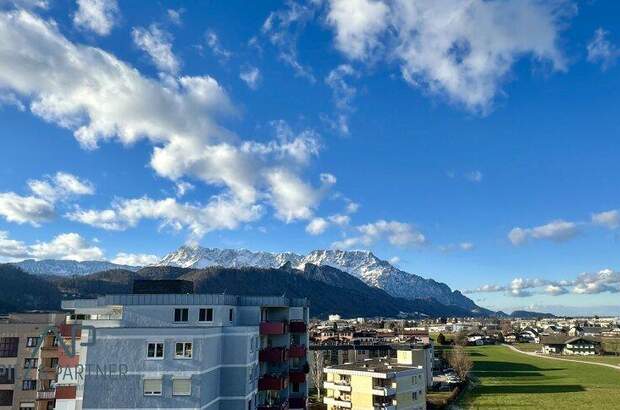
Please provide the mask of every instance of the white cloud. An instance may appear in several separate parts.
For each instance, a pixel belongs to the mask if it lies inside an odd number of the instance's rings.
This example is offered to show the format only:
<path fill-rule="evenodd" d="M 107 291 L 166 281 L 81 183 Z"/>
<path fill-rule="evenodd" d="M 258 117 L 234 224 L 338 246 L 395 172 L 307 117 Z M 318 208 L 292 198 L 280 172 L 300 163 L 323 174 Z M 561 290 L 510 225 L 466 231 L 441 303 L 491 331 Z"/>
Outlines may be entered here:
<path fill-rule="evenodd" d="M 260 70 L 256 67 L 248 67 L 240 71 L 240 79 L 245 82 L 250 89 L 255 90 L 258 88 L 261 79 Z"/>
<path fill-rule="evenodd" d="M 78 9 L 73 18 L 73 22 L 76 27 L 92 31 L 98 35 L 105 36 L 109 34 L 119 18 L 119 8 L 116 0 L 77 0 Z"/>
<path fill-rule="evenodd" d="M 179 26 L 182 25 L 182 16 L 186 10 L 182 9 L 168 9 L 167 12 L 168 17 L 170 21 L 174 24 Z"/>
<path fill-rule="evenodd" d="M 348 225 L 350 222 L 350 218 L 348 215 L 336 214 L 335 214 L 328 217 L 329 221 L 335 225 L 344 226 Z"/>
<path fill-rule="evenodd" d="M 465 178 L 471 182 L 478 183 L 482 182 L 483 176 L 483 175 L 481 171 L 477 170 L 465 174 Z"/>
<path fill-rule="evenodd" d="M 412 86 L 421 88 L 430 93 L 443 95 L 473 111 L 484 113 L 488 110 L 515 62 L 525 56 L 548 63 L 556 70 L 566 70 L 566 62 L 558 46 L 558 38 L 564 16 L 574 13 L 574 6 L 569 1 L 508 0 L 502 1 L 468 0 L 396 0 L 388 2 L 368 0 L 330 0 L 326 22 L 335 30 L 335 46 L 348 58 L 372 63 L 380 59 L 398 62 L 403 78 Z"/>
<path fill-rule="evenodd" d="M 85 149 L 94 149 L 103 141 L 116 140 L 128 146 L 144 138 L 154 146 L 150 164 L 158 175 L 176 181 L 189 177 L 221 189 L 218 196 L 226 199 L 211 204 L 219 209 L 225 205 L 238 207 L 247 216 L 264 202 L 275 206 L 276 214 L 286 220 L 310 219 L 326 186 L 316 188 L 303 180 L 301 174 L 309 159 L 317 155 L 319 148 L 316 134 L 308 130 L 277 136 L 277 140 L 266 142 L 245 141 L 217 123 L 221 116 L 234 111 L 227 95 L 217 81 L 208 76 L 183 76 L 176 78 L 170 75 L 160 80 L 146 77 L 134 68 L 101 49 L 72 43 L 59 32 L 58 25 L 25 11 L 0 12 L 0 43 L 7 46 L 0 48 L 0 88 L 29 100 L 30 110 L 44 120 L 72 130 L 76 139 Z M 235 215 L 235 208 L 227 213 Z"/>
<path fill-rule="evenodd" d="M 468 252 L 473 250 L 475 249 L 475 245 L 473 243 L 469 242 L 460 242 L 462 243 L 455 244 L 451 244 L 440 246 L 439 245 L 439 250 L 443 252 L 447 252 L 460 251 Z"/>
<path fill-rule="evenodd" d="M 49 2 L 46 0 L 0 0 L 0 6 L 7 4 L 13 5 L 15 7 L 29 9 L 36 9 L 34 8 L 47 9 L 49 6 Z"/>
<path fill-rule="evenodd" d="M 181 197 L 182 197 L 188 192 L 194 189 L 195 187 L 194 185 L 188 182 L 183 181 L 179 181 L 176 185 L 176 196 L 180 198 Z"/>
<path fill-rule="evenodd" d="M 40 242 L 30 245 L 25 244 L 24 242 L 10 239 L 7 232 L 0 231 L 0 258 L 11 261 L 27 258 L 40 259 L 57 259 L 82 261 L 87 260 L 103 260 L 103 251 L 98 247 L 90 244 L 82 237 L 76 233 L 66 233 L 58 235 L 49 242 Z"/>
<path fill-rule="evenodd" d="M 410 224 L 396 221 L 377 220 L 376 222 L 358 226 L 354 229 L 361 234 L 359 236 L 349 237 L 333 243 L 332 247 L 338 249 L 348 249 L 360 246 L 369 247 L 381 240 L 386 240 L 391 244 L 397 246 L 420 246 L 426 244 L 427 240 L 425 236 Z"/>
<path fill-rule="evenodd" d="M 358 73 L 354 70 L 352 66 L 348 64 L 343 64 L 330 71 L 324 82 L 332 89 L 333 98 L 338 112 L 334 121 L 335 128 L 342 134 L 349 134 L 349 129 L 348 120 L 349 116 L 354 110 L 352 103 L 357 93 L 357 89 L 347 82 L 347 77 L 357 77 Z"/>
<path fill-rule="evenodd" d="M 390 264 L 395 266 L 399 264 L 401 260 L 400 257 L 396 256 L 392 257 L 387 261 L 390 263 Z"/>
<path fill-rule="evenodd" d="M 4 217 L 9 222 L 14 222 L 20 224 L 28 223 L 34 226 L 40 226 L 41 223 L 51 220 L 55 214 L 53 204 L 43 199 L 33 196 L 21 196 L 12 192 L 0 193 L 0 216 Z"/>
<path fill-rule="evenodd" d="M 261 205 L 250 205 L 232 197 L 219 196 L 213 198 L 205 205 L 185 203 L 180 203 L 174 198 L 155 200 L 146 197 L 135 199 L 125 199 L 119 200 L 112 204 L 111 208 L 103 210 L 86 210 L 78 209 L 67 214 L 66 217 L 74 221 L 108 230 L 124 230 L 128 228 L 137 226 L 140 221 L 144 219 L 159 221 L 161 228 L 184 229 L 189 230 L 193 238 L 199 238 L 212 231 L 223 229 L 236 229 L 243 223 L 254 221 L 261 216 L 262 210 Z"/>
<path fill-rule="evenodd" d="M 346 212 L 350 214 L 356 213 L 359 209 L 360 205 L 357 203 L 350 201 L 349 201 L 346 206 Z"/>
<path fill-rule="evenodd" d="M 305 66 L 299 62 L 297 47 L 297 41 L 299 34 L 305 26 L 315 15 L 317 2 L 312 2 L 301 4 L 294 1 L 288 1 L 285 9 L 272 12 L 264 22 L 262 28 L 262 32 L 278 50 L 280 60 L 291 67 L 297 77 L 304 78 L 313 83 L 317 80 L 313 74 L 311 68 Z"/>
<path fill-rule="evenodd" d="M 113 263 L 122 265 L 137 266 L 146 266 L 151 265 L 158 262 L 160 259 L 158 256 L 150 254 L 144 254 L 122 253 L 122 252 L 117 254 L 115 258 L 110 261 Z"/>
<path fill-rule="evenodd" d="M 215 32 L 211 31 L 207 31 L 205 35 L 206 41 L 207 44 L 215 56 L 223 60 L 227 60 L 231 57 L 232 53 L 224 48 L 221 44 L 219 38 Z"/>
<path fill-rule="evenodd" d="M 41 222 L 46 222 L 52 219 L 55 214 L 55 202 L 62 200 L 66 200 L 81 195 L 90 195 L 94 193 L 94 187 L 90 181 L 80 179 L 72 174 L 62 172 L 58 172 L 53 176 L 49 176 L 41 180 L 32 180 L 28 181 L 28 185 L 33 195 L 25 196 L 20 195 L 13 192 L 0 192 L 0 216 L 2 216 L 9 222 L 14 222 L 19 224 L 28 223 L 34 226 L 40 226 Z"/>
<path fill-rule="evenodd" d="M 561 286 L 550 284 L 545 287 L 545 293 L 546 293 L 552 296 L 557 296 L 562 295 L 568 293 L 568 291 L 562 286 Z"/>
<path fill-rule="evenodd" d="M 608 211 L 597 213 L 592 214 L 591 219 L 594 224 L 598 225 L 603 226 L 610 229 L 617 229 L 620 225 L 620 211 L 615 210 Z"/>
<path fill-rule="evenodd" d="M 318 217 L 313 219 L 310 222 L 306 227 L 306 232 L 307 232 L 312 235 L 319 235 L 323 233 L 329 226 L 329 222 L 327 221 L 323 218 Z"/>
<path fill-rule="evenodd" d="M 576 223 L 559 220 L 555 220 L 547 224 L 530 228 L 525 228 L 515 227 L 509 232 L 508 237 L 512 244 L 516 246 L 524 243 L 529 239 L 542 239 L 551 240 L 557 242 L 562 242 L 571 239 L 577 235 L 579 231 Z"/>
<path fill-rule="evenodd" d="M 161 29 L 156 24 L 151 24 L 148 29 L 141 27 L 134 27 L 132 31 L 132 37 L 135 45 L 147 53 L 150 57 L 155 65 L 160 71 L 175 74 L 179 71 L 180 64 L 172 49 L 172 36 L 167 32 Z"/>
<path fill-rule="evenodd" d="M 606 70 L 615 64 L 620 56 L 620 50 L 612 43 L 608 39 L 609 32 L 599 27 L 595 32 L 594 36 L 587 46 L 587 60 L 592 63 L 601 65 L 601 70 Z"/>

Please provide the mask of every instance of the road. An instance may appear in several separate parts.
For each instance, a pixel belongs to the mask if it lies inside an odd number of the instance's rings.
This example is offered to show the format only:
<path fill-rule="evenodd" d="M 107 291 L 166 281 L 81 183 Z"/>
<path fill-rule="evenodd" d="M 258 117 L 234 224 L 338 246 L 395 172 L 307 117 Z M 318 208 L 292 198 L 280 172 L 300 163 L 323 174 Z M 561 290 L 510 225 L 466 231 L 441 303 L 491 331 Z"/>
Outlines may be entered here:
<path fill-rule="evenodd" d="M 534 352 L 525 352 L 518 349 L 511 345 L 504 344 L 504 345 L 517 352 L 522 354 L 536 357 L 541 358 L 553 360 L 557 360 L 573 362 L 608 367 L 618 370 L 620 370 L 620 366 L 606 363 L 592 362 L 573 359 L 555 357 L 553 356 L 541 355 Z"/>

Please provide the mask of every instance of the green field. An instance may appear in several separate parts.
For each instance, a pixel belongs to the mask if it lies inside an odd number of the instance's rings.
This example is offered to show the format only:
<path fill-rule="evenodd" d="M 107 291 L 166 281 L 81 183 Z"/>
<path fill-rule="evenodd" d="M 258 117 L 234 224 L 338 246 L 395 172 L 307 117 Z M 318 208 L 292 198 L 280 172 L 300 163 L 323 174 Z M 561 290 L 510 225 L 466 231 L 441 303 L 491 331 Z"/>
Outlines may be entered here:
<path fill-rule="evenodd" d="M 620 366 L 620 355 L 607 355 L 603 356 L 565 356 L 564 358 L 581 361 L 588 362 L 606 363 Z M 527 352 L 539 352 L 542 348 L 540 344 L 526 343 L 519 343 L 512 345 L 516 348 L 522 351 Z"/>
<path fill-rule="evenodd" d="M 620 409 L 620 370 L 585 364 L 567 362 L 527 356 L 510 350 L 504 346 L 485 346 L 467 348 L 474 363 L 473 375 L 476 379 L 473 387 L 464 396 L 458 406 L 470 409 L 551 409 L 565 408 L 578 409 Z"/>

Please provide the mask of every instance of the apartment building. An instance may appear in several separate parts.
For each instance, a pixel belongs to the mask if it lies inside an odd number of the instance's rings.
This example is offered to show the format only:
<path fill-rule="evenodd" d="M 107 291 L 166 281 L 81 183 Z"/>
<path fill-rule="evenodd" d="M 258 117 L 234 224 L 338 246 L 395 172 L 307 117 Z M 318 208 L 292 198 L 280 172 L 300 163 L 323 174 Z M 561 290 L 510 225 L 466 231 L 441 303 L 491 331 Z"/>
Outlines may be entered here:
<path fill-rule="evenodd" d="M 64 321 L 64 314 L 48 313 L 16 313 L 0 318 L 0 410 L 17 409 L 27 409 L 48 410 L 54 408 L 55 400 L 52 388 L 56 377 L 56 370 L 59 355 L 56 338 L 47 331 L 51 327 L 59 325 Z"/>
<path fill-rule="evenodd" d="M 424 367 L 413 365 L 411 352 L 399 351 L 396 359 L 370 359 L 360 362 L 327 367 L 324 370 L 326 377 L 324 384 L 326 395 L 323 400 L 329 410 L 353 409 L 358 410 L 421 410 L 426 409 L 426 379 Z"/>
<path fill-rule="evenodd" d="M 228 295 L 187 294 L 142 294 L 108 295 L 93 299 L 63 301 L 63 308 L 72 312 L 67 325 L 77 327 L 78 349 L 75 357 L 61 357 L 61 368 L 56 387 L 56 409 L 66 410 L 98 408 L 103 409 L 121 408 L 130 409 L 156 408 L 165 409 L 250 410 L 305 409 L 307 398 L 307 325 L 309 316 L 307 300 L 278 297 L 247 297 Z M 65 372 L 65 367 L 77 370 Z"/>

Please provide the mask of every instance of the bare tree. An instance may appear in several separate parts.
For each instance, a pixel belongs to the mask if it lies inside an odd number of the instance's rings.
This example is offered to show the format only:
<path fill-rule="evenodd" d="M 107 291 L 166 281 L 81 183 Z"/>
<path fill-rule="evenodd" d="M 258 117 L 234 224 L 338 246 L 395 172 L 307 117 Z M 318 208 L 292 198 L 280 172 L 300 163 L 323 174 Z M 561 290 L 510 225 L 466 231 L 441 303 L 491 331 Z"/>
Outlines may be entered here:
<path fill-rule="evenodd" d="M 321 400 L 321 396 L 323 377 L 323 370 L 325 359 L 325 353 L 320 350 L 311 350 L 310 371 L 310 376 L 312 380 L 317 391 L 317 396 L 319 401 Z"/>
<path fill-rule="evenodd" d="M 447 353 L 447 360 L 450 365 L 458 376 L 460 378 L 463 380 L 467 379 L 471 370 L 473 366 L 473 362 L 465 350 L 462 346 L 456 346 Z"/>
<path fill-rule="evenodd" d="M 513 333 L 513 329 L 512 324 L 508 321 L 506 321 L 502 323 L 501 330 L 504 337 L 508 334 L 511 333 Z"/>

